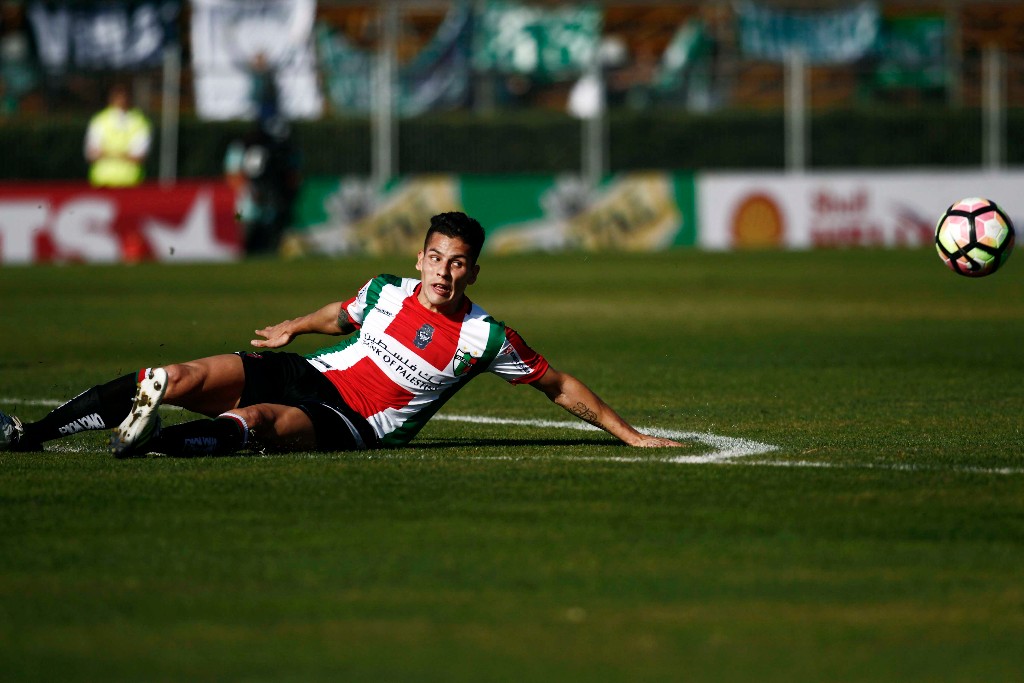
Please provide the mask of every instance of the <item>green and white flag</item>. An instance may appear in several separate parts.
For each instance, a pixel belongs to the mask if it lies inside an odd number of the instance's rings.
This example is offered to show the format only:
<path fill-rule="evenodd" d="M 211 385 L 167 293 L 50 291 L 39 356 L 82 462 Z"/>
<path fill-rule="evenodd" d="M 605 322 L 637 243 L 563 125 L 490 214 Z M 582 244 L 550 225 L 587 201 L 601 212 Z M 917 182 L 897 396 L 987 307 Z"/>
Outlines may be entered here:
<path fill-rule="evenodd" d="M 596 56 L 602 27 L 602 15 L 600 7 L 590 4 L 537 7 L 504 0 L 490 0 L 477 17 L 472 66 L 479 71 L 490 71 L 508 74 L 523 74 L 556 79 L 574 77 L 583 72 Z"/>

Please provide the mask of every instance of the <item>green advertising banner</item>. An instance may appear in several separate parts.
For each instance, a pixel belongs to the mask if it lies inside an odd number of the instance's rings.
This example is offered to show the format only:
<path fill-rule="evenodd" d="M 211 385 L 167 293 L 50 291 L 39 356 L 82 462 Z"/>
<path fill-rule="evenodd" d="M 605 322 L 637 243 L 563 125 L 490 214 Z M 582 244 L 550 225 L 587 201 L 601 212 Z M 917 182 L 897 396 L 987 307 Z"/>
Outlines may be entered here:
<path fill-rule="evenodd" d="M 594 189 L 573 175 L 450 176 L 440 175 L 405 177 L 378 191 L 362 178 L 316 178 L 305 181 L 297 209 L 297 227 L 285 241 L 286 256 L 415 253 L 422 244 L 422 236 L 431 216 L 445 211 L 462 210 L 480 221 L 489 234 L 485 252 L 497 254 L 549 251 L 654 251 L 681 246 L 692 246 L 696 241 L 696 220 L 694 176 L 687 173 L 644 172 L 615 175 Z"/>

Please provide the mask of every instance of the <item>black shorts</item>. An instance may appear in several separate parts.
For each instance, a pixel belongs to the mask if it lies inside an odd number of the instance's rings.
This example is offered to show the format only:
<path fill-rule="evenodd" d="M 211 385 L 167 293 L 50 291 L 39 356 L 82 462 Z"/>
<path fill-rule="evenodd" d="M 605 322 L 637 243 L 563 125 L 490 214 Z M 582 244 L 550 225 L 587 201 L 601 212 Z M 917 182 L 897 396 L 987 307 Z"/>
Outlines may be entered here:
<path fill-rule="evenodd" d="M 239 406 L 243 407 L 264 403 L 293 406 L 303 410 L 313 423 L 318 451 L 354 450 L 379 447 L 379 440 L 369 423 L 346 404 L 333 385 L 302 356 L 296 353 L 272 352 L 237 352 L 243 363 L 245 382 Z"/>

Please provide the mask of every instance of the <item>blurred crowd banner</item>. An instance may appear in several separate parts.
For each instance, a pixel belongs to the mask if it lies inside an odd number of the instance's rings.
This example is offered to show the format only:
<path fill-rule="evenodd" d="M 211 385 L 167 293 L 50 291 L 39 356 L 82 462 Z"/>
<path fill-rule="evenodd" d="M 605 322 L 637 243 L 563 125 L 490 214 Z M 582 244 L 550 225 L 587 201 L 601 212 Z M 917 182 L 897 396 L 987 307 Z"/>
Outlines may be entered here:
<path fill-rule="evenodd" d="M 736 4 L 739 43 L 743 54 L 755 58 L 784 62 L 792 51 L 800 51 L 808 61 L 815 64 L 849 63 L 868 55 L 878 42 L 881 26 L 881 16 L 877 3 L 869 1 L 830 11 L 805 12 L 778 9 L 747 1 Z"/>
<path fill-rule="evenodd" d="M 910 87 L 930 89 L 946 87 L 949 83 L 949 71 L 947 64 L 948 27 L 944 16 L 923 16 L 893 17 L 883 23 L 882 43 L 878 51 L 878 61 L 874 72 L 876 84 L 885 87 Z"/>
<path fill-rule="evenodd" d="M 602 13 L 597 5 L 570 5 L 544 8 L 506 0 L 488 0 L 475 15 L 472 2 L 457 2 L 452 4 L 431 40 L 412 59 L 397 69 L 397 111 L 404 116 L 414 116 L 426 112 L 464 107 L 469 104 L 474 72 L 525 75 L 544 81 L 574 78 L 587 69 L 596 57 L 602 29 Z M 366 113 L 373 107 L 373 76 L 376 54 L 356 45 L 341 32 L 322 24 L 316 28 L 316 48 L 328 97 L 332 106 L 339 111 Z"/>
<path fill-rule="evenodd" d="M 405 177 L 378 192 L 366 180 L 352 178 L 311 180 L 304 185 L 298 220 L 301 226 L 285 242 L 286 256 L 415 253 L 422 245 L 423 233 L 432 215 L 445 211 L 462 210 L 478 219 L 489 233 L 485 250 L 492 254 L 543 251 L 584 250 L 653 251 L 696 243 L 693 175 L 653 172 L 618 175 L 593 190 L 576 176 L 523 175 L 490 177 L 442 175 Z"/>
<path fill-rule="evenodd" d="M 57 262 L 79 262 L 106 263 L 151 260 L 170 262 L 231 261 L 242 256 L 242 237 L 234 215 L 234 193 L 225 183 L 180 183 L 172 187 L 149 185 L 125 189 L 96 189 L 82 183 L 26 184 L 0 186 L 0 265 Z"/>
<path fill-rule="evenodd" d="M 596 57 L 602 29 L 602 10 L 596 3 L 545 7 L 531 6 L 524 3 L 505 0 L 488 0 L 476 20 L 478 25 L 473 58 L 474 67 L 482 71 L 488 71 L 558 77 L 567 74 L 577 75 L 588 68 Z"/>
<path fill-rule="evenodd" d="M 409 63 L 401 65 L 397 71 L 397 109 L 401 115 L 412 116 L 434 110 L 452 109 L 468 104 L 471 84 L 470 52 L 473 38 L 471 7 L 464 2 L 452 6 L 430 41 Z M 353 44 L 340 32 L 321 23 L 316 29 L 316 47 L 328 97 L 332 106 L 340 111 L 365 114 L 371 111 L 373 101 L 372 88 L 376 54 Z"/>
<path fill-rule="evenodd" d="M 712 250 L 752 248 L 915 247 L 933 244 L 935 225 L 949 204 L 966 197 L 985 197 L 999 203 L 1017 225 L 1024 225 L 1024 206 L 1018 203 L 1024 180 L 1024 171 L 1005 171 L 995 174 L 971 170 L 942 172 L 774 174 L 757 173 L 701 174 L 697 184 L 699 247 Z"/>
<path fill-rule="evenodd" d="M 124 0 L 92 3 L 74 2 L 70 0 L 29 0 L 24 10 L 32 30 L 41 65 L 48 70 L 63 71 L 70 69 L 92 70 L 113 69 L 133 69 L 158 66 L 162 63 L 164 48 L 179 43 L 178 22 L 182 4 L 180 0 Z"/>
<path fill-rule="evenodd" d="M 273 81 L 283 113 L 293 119 L 378 115 L 374 120 L 456 109 L 478 113 L 528 108 L 582 111 L 573 95 L 605 93 L 608 110 L 666 106 L 708 112 L 749 106 L 781 108 L 785 102 L 783 62 L 816 69 L 805 105 L 816 107 L 919 99 L 957 105 L 983 97 L 979 76 L 981 53 L 991 44 L 1007 51 L 1005 99 L 1019 101 L 1019 47 L 1012 3 L 996 2 L 990 10 L 964 0 L 933 3 L 855 0 L 839 4 L 798 2 L 799 9 L 757 0 L 726 2 L 601 2 L 539 3 L 528 0 L 444 0 L 367 3 L 318 0 L 25 0 L 5 2 L 0 50 L 0 114 L 19 115 L 36 111 L 91 108 L 105 78 L 131 78 L 138 102 L 150 112 L 166 108 L 168 125 L 180 111 L 210 120 L 252 119 L 257 111 L 253 96 Z M 393 97 L 382 96 L 387 80 L 394 83 Z"/>
<path fill-rule="evenodd" d="M 306 119 L 320 117 L 323 106 L 318 80 L 313 35 L 316 0 L 191 0 L 191 41 L 197 111 L 201 117 L 212 119 L 233 119 L 252 118 L 255 114 L 253 88 L 258 69 L 268 68 L 278 91 L 282 112 L 291 118 Z"/>

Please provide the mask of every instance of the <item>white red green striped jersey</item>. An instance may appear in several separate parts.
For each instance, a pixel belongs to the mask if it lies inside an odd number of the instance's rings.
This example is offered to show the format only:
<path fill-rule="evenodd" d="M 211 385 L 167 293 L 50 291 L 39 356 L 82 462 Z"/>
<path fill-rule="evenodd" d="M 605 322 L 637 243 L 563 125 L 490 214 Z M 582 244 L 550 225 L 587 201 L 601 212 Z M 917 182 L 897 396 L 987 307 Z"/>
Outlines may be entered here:
<path fill-rule="evenodd" d="M 441 406 L 473 377 L 484 371 L 491 372 L 513 384 L 533 382 L 543 376 L 549 366 L 545 358 L 530 348 L 514 330 L 495 320 L 467 298 L 457 314 L 448 316 L 428 310 L 416 299 L 421 285 L 419 280 L 383 274 L 373 278 L 362 287 L 356 296 L 343 304 L 349 319 L 358 331 L 339 344 L 307 356 L 308 361 L 332 382 L 348 405 L 367 420 L 385 447 L 407 444 Z"/>

